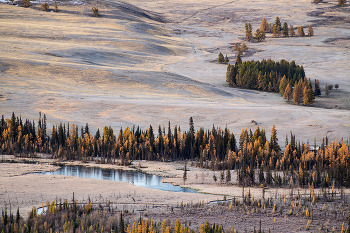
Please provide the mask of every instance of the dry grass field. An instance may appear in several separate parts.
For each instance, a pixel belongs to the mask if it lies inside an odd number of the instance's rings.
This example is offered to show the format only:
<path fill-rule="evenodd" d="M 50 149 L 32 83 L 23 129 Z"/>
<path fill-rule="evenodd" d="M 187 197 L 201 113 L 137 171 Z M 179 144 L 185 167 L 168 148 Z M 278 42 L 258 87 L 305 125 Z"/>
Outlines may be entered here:
<path fill-rule="evenodd" d="M 298 140 L 320 143 L 325 135 L 331 140 L 350 137 L 350 65 L 350 5 L 339 8 L 334 0 L 319 4 L 312 4 L 310 0 L 263 0 L 223 0 L 219 2 L 204 0 L 176 0 L 172 1 L 150 0 L 131 0 L 124 2 L 115 0 L 97 1 L 84 0 L 80 1 L 60 0 L 58 4 L 59 12 L 53 12 L 53 1 L 47 1 L 50 7 L 48 13 L 40 10 L 41 1 L 34 2 L 29 8 L 0 3 L 0 114 L 10 118 L 12 111 L 23 118 L 38 119 L 38 111 L 46 114 L 49 125 L 70 122 L 83 127 L 88 122 L 92 131 L 110 125 L 116 132 L 122 127 L 138 125 L 144 130 L 150 125 L 179 125 L 184 130 L 188 130 L 188 119 L 193 116 L 195 128 L 227 127 L 238 136 L 242 128 L 264 128 L 268 133 L 272 125 L 276 125 L 282 148 L 285 135 L 293 131 Z M 86 199 L 87 194 L 101 202 L 118 198 L 122 201 L 129 202 L 131 196 L 147 202 L 161 200 L 162 204 L 176 205 L 182 201 L 188 203 L 216 200 L 218 196 L 199 194 L 182 194 L 151 190 L 123 183 L 113 184 L 109 181 L 95 181 L 70 177 L 50 177 L 35 175 L 22 175 L 29 172 L 54 169 L 48 165 L 36 165 L 0 164 L 0 209 L 8 205 L 9 197 L 25 213 L 33 206 L 57 198 L 70 198 L 74 191 L 79 200 Z M 339 89 L 332 91 L 329 97 L 320 96 L 312 107 L 288 104 L 280 95 L 228 87 L 225 81 L 226 65 L 215 63 L 219 52 L 227 54 L 232 63 L 236 55 L 232 44 L 245 42 L 249 48 L 242 60 L 255 59 L 294 60 L 305 68 L 307 78 L 320 80 L 321 86 L 339 84 Z M 175 213 L 166 208 L 148 211 L 149 216 L 156 219 L 176 217 L 190 219 L 194 225 L 201 224 L 200 219 L 213 221 L 223 220 L 228 226 L 231 220 L 238 225 L 241 233 L 246 227 L 250 231 L 262 218 L 265 229 L 272 226 L 274 217 L 282 225 L 273 232 L 304 231 L 307 218 L 286 217 L 257 212 L 255 208 L 237 209 L 237 214 L 227 214 L 227 206 L 217 207 L 207 207 L 208 214 L 203 216 L 203 209 L 175 209 Z M 315 37 L 273 38 L 268 34 L 266 40 L 260 43 L 247 42 L 244 38 L 244 24 L 250 22 L 254 31 L 259 27 L 263 16 L 272 24 L 277 16 L 295 27 L 302 25 L 306 31 L 309 24 L 313 26 Z M 205 172 L 207 183 L 198 184 L 195 173 L 191 174 L 187 185 L 209 193 L 239 196 L 242 188 L 224 187 L 213 183 L 210 171 L 197 171 L 199 176 Z M 312 224 L 311 229 L 316 232 L 330 229 L 334 225 L 339 232 L 345 216 L 324 215 L 319 206 L 318 216 Z M 177 178 L 168 178 L 168 182 L 181 183 L 181 174 L 173 167 L 165 169 L 172 171 Z M 100 17 L 94 17 L 91 10 L 93 6 L 99 7 Z M 146 167 L 161 166 L 176 166 L 150 163 Z M 262 191 L 257 188 L 254 192 L 260 197 Z M 329 206 L 330 213 L 339 206 Z"/>
<path fill-rule="evenodd" d="M 53 1 L 49 2 L 49 12 L 40 11 L 40 2 L 33 3 L 32 7 L 25 8 L 4 4 L 0 5 L 1 40 L 0 69 L 0 100 L 1 114 L 8 118 L 13 111 L 24 118 L 37 119 L 39 111 L 47 115 L 48 123 L 55 124 L 70 122 L 82 126 L 88 123 L 93 130 L 107 125 L 116 128 L 137 125 L 144 129 L 151 125 L 166 125 L 169 121 L 174 125 L 179 125 L 185 130 L 188 126 L 188 119 L 192 116 L 196 127 L 211 128 L 213 124 L 222 128 L 226 126 L 237 135 L 245 127 L 255 129 L 256 125 L 250 122 L 254 120 L 268 132 L 274 123 L 281 138 L 292 130 L 301 141 L 319 141 L 327 135 L 331 139 L 349 138 L 349 114 L 349 34 L 350 22 L 348 6 L 341 8 L 336 6 L 336 1 L 328 1 L 322 4 L 312 4 L 308 1 L 222 1 L 218 3 L 210 1 L 175 1 L 167 2 L 155 0 L 149 1 L 132 0 L 127 3 L 116 1 L 58 1 L 59 12 L 53 12 Z M 320 79 L 322 89 L 326 84 L 339 84 L 339 89 L 333 91 L 329 97 L 318 98 L 313 108 L 288 104 L 277 94 L 230 88 L 225 82 L 226 66 L 215 62 L 220 51 L 234 61 L 235 53 L 232 44 L 245 42 L 251 50 L 242 59 L 260 59 L 264 58 L 294 60 L 305 68 L 306 76 L 312 80 Z M 268 34 L 265 43 L 247 43 L 244 39 L 244 24 L 251 21 L 254 31 L 258 28 L 263 17 L 272 24 L 276 16 L 294 26 L 303 25 L 305 30 L 310 23 L 314 27 L 315 37 L 273 38 Z M 100 17 L 93 17 L 91 6 L 99 7 Z"/>

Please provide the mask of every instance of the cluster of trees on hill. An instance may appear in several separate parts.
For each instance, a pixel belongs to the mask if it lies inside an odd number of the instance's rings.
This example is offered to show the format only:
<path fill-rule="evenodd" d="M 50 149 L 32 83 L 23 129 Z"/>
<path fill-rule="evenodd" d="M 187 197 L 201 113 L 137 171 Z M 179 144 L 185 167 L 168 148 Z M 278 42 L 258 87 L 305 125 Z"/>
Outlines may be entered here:
<path fill-rule="evenodd" d="M 290 135 L 290 141 L 286 140 L 284 153 L 279 147 L 276 127 L 272 127 L 270 140 L 267 140 L 265 130 L 258 128 L 254 131 L 242 130 L 238 142 L 235 136 L 228 128 L 222 129 L 214 127 L 210 130 L 200 129 L 195 132 L 193 119 L 189 118 L 189 131 L 181 131 L 180 127 L 176 126 L 172 129 L 169 121 L 168 130 L 159 126 L 157 137 L 151 125 L 147 130 L 142 130 L 138 127 L 120 129 L 117 137 L 111 127 L 104 127 L 102 134 L 98 129 L 94 137 L 91 133 L 88 124 L 79 131 L 78 126 L 61 124 L 52 128 L 51 135 L 47 135 L 46 116 L 40 117 L 36 128 L 34 121 L 25 120 L 24 122 L 13 113 L 10 119 L 1 118 L 0 127 L 0 152 L 25 156 L 33 156 L 37 153 L 51 153 L 54 158 L 86 161 L 98 158 L 102 162 L 114 163 L 117 159 L 121 165 L 127 165 L 133 160 L 153 160 L 162 161 L 191 160 L 198 166 L 218 170 L 227 170 L 237 169 L 239 174 L 239 183 L 244 184 L 251 184 L 262 183 L 270 185 L 281 185 L 295 183 L 302 185 L 312 184 L 316 187 L 321 186 L 325 187 L 334 181 L 337 185 L 350 186 L 350 158 L 349 143 L 333 141 L 329 145 L 327 137 L 319 148 L 312 149 L 309 144 L 297 142 L 294 135 Z M 271 171 L 283 171 L 284 175 L 276 174 L 272 178 Z M 259 179 L 256 179 L 255 170 L 259 170 Z"/>
<path fill-rule="evenodd" d="M 321 90 L 319 81 L 315 78 L 315 88 L 313 91 L 311 81 L 306 79 L 303 66 L 296 65 L 294 61 L 289 62 L 282 59 L 280 62 L 276 62 L 270 59 L 259 61 L 254 61 L 254 60 L 242 62 L 239 54 L 234 65 L 228 64 L 226 75 L 226 80 L 230 85 L 249 89 L 280 93 L 288 102 L 293 99 L 293 103 L 308 105 L 314 103 L 315 96 L 321 95 Z"/>
<path fill-rule="evenodd" d="M 278 88 L 282 78 L 284 77 L 290 84 L 293 88 L 295 82 L 297 82 L 305 77 L 305 74 L 303 66 L 296 65 L 294 61 L 290 62 L 286 61 L 282 59 L 280 62 L 276 62 L 270 59 L 267 60 L 257 61 L 252 60 L 243 62 L 238 54 L 236 61 L 234 65 L 229 64 L 227 68 L 226 81 L 231 85 L 251 89 L 274 92 L 279 92 Z"/>
<path fill-rule="evenodd" d="M 246 23 L 245 26 L 245 34 L 246 40 L 251 41 L 252 39 L 256 39 L 257 41 L 261 41 L 265 39 L 266 38 L 265 33 L 272 33 L 272 37 L 276 38 L 281 36 L 286 37 L 294 37 L 295 35 L 295 31 L 293 25 L 288 26 L 287 22 L 284 22 L 282 27 L 282 25 L 279 17 L 277 16 L 274 24 L 269 24 L 266 19 L 267 18 L 263 18 L 259 29 L 257 29 L 254 37 L 253 38 L 252 31 L 252 27 L 250 23 Z M 304 30 L 302 26 L 298 26 L 297 30 L 297 34 L 300 38 L 305 36 Z M 309 25 L 307 33 L 307 36 L 313 36 L 314 34 L 313 29 L 311 25 Z"/>

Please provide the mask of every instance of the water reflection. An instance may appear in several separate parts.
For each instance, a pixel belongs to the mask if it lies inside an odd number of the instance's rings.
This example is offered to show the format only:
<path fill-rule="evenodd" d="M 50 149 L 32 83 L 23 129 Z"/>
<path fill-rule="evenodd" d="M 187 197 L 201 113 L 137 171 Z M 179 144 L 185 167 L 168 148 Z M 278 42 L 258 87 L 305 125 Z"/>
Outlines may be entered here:
<path fill-rule="evenodd" d="M 188 188 L 184 188 L 167 183 L 162 183 L 162 177 L 155 175 L 146 174 L 141 172 L 133 171 L 128 171 L 109 169 L 103 169 L 96 167 L 72 166 L 64 166 L 59 169 L 55 171 L 51 172 L 45 172 L 42 174 L 49 175 L 59 175 L 72 176 L 91 179 L 107 180 L 116 181 L 128 182 L 133 184 L 137 186 L 145 187 L 154 189 L 158 189 L 166 191 L 183 192 L 197 193 L 197 191 Z"/>

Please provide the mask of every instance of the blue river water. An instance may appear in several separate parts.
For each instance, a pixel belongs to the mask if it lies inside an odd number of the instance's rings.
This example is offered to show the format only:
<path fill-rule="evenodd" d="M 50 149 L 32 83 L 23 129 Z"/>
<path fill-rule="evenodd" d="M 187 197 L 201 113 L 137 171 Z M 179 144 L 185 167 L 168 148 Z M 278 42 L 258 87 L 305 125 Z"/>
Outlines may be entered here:
<path fill-rule="evenodd" d="M 48 175 L 59 175 L 72 176 L 91 179 L 106 180 L 127 182 L 131 183 L 137 186 L 167 191 L 180 192 L 197 193 L 197 191 L 189 188 L 183 188 L 179 186 L 175 186 L 169 183 L 162 183 L 162 177 L 155 175 L 147 174 L 137 171 L 129 171 L 110 169 L 104 169 L 97 167 L 73 166 L 64 166 L 59 169 L 55 171 L 51 172 L 43 172 L 43 174 Z"/>

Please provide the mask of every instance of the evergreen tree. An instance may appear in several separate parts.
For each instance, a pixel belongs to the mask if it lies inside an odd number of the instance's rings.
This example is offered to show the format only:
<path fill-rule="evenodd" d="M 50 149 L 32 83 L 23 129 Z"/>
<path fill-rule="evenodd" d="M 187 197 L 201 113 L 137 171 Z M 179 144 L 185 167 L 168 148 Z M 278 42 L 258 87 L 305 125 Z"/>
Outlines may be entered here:
<path fill-rule="evenodd" d="M 277 38 L 279 35 L 278 27 L 274 24 L 272 27 L 272 37 L 273 37 Z"/>
<path fill-rule="evenodd" d="M 245 26 L 245 36 L 247 40 L 247 41 L 251 41 L 252 37 L 252 27 L 250 23 L 246 23 Z"/>
<path fill-rule="evenodd" d="M 287 23 L 285 21 L 282 28 L 282 33 L 284 37 L 288 37 L 289 36 L 288 27 Z"/>
<path fill-rule="evenodd" d="M 238 53 L 235 64 L 236 67 L 242 64 L 242 61 L 240 56 Z"/>
<path fill-rule="evenodd" d="M 286 88 L 289 83 L 285 75 L 284 75 L 280 82 L 279 88 L 279 92 L 282 96 L 284 93 Z"/>
<path fill-rule="evenodd" d="M 265 41 L 266 35 L 265 37 L 265 32 L 263 31 L 259 31 L 261 30 L 257 29 L 255 35 L 255 39 L 259 42 L 263 41 L 264 39 Z"/>
<path fill-rule="evenodd" d="M 226 172 L 226 183 L 229 183 L 231 180 L 231 173 L 229 167 Z"/>
<path fill-rule="evenodd" d="M 338 0 L 338 5 L 342 7 L 344 7 L 345 3 L 346 5 L 346 0 Z"/>
<path fill-rule="evenodd" d="M 226 54 L 224 62 L 227 63 L 229 62 L 229 60 L 227 56 L 227 54 Z"/>
<path fill-rule="evenodd" d="M 283 97 L 285 99 L 289 102 L 292 98 L 293 97 L 291 87 L 290 89 L 290 84 L 288 83 L 286 88 L 285 89 Z"/>
<path fill-rule="evenodd" d="M 307 35 L 309 36 L 313 36 L 314 34 L 313 29 L 311 25 L 309 25 Z"/>
<path fill-rule="evenodd" d="M 222 53 L 220 52 L 219 51 L 218 59 L 218 63 L 224 63 L 225 59 Z"/>
<path fill-rule="evenodd" d="M 320 96 L 321 95 L 321 91 L 320 84 L 318 79 L 315 79 L 315 86 L 314 90 L 315 96 Z"/>
<path fill-rule="evenodd" d="M 265 32 L 270 32 L 269 24 L 268 23 L 265 17 L 264 19 L 263 17 L 259 30 Z"/>
<path fill-rule="evenodd" d="M 293 26 L 294 25 L 290 25 L 290 29 L 289 27 L 290 33 L 289 32 L 290 36 L 290 37 L 294 37 L 295 36 L 295 32 Z"/>
<path fill-rule="evenodd" d="M 303 91 L 301 82 L 299 82 L 294 85 L 293 98 L 293 102 L 298 104 L 298 106 L 301 102 L 301 100 L 303 96 Z"/>
<path fill-rule="evenodd" d="M 125 229 L 124 221 L 123 217 L 123 213 L 121 211 L 120 215 L 119 226 L 119 233 L 125 233 L 126 232 Z"/>
<path fill-rule="evenodd" d="M 54 11 L 57 12 L 58 12 L 58 5 L 56 0 L 55 0 L 54 5 Z"/>
<path fill-rule="evenodd" d="M 278 144 L 277 131 L 275 127 L 275 125 L 273 125 L 271 130 L 271 134 L 269 146 L 271 150 L 280 151 L 280 148 Z"/>
<path fill-rule="evenodd" d="M 299 37 L 304 37 L 305 35 L 304 30 L 302 26 L 299 26 L 297 30 L 297 35 L 298 33 Z"/>
<path fill-rule="evenodd" d="M 279 31 L 280 30 L 282 26 L 281 23 L 280 18 L 277 16 L 275 20 L 275 24 L 278 29 L 279 27 Z"/>
<path fill-rule="evenodd" d="M 183 175 L 183 179 L 184 183 L 186 182 L 187 178 L 187 161 L 185 161 L 184 171 Z"/>
<path fill-rule="evenodd" d="M 239 45 L 236 43 L 235 42 L 233 49 L 237 51 L 240 49 Z"/>
<path fill-rule="evenodd" d="M 314 97 L 315 99 L 314 95 L 311 85 L 311 83 L 307 83 L 309 84 L 305 85 L 303 92 L 303 101 L 304 105 L 310 106 L 309 105 L 313 103 L 314 103 Z"/>
<path fill-rule="evenodd" d="M 99 12 L 97 7 L 92 7 L 92 11 L 93 15 L 97 17 L 100 16 Z"/>
<path fill-rule="evenodd" d="M 43 11 L 47 11 L 49 7 L 49 6 L 46 2 L 41 4 L 41 8 Z"/>
<path fill-rule="evenodd" d="M 245 43 L 242 43 L 241 48 L 240 47 L 241 51 L 245 51 L 249 49 L 248 48 Z"/>
<path fill-rule="evenodd" d="M 30 0 L 23 0 L 23 7 L 27 7 L 26 8 L 30 6 Z"/>

